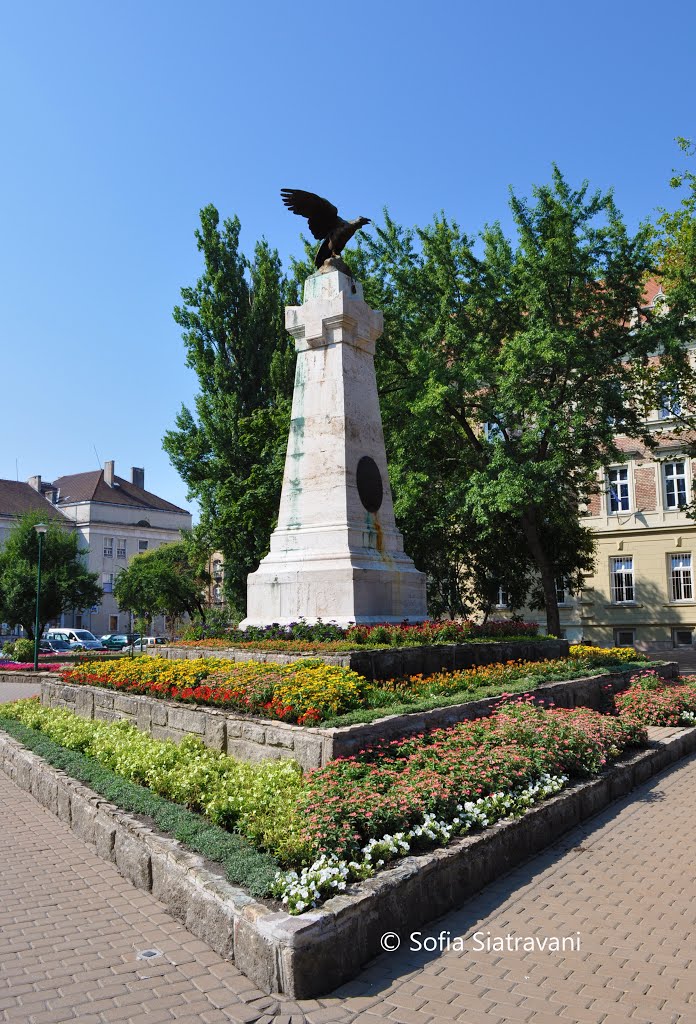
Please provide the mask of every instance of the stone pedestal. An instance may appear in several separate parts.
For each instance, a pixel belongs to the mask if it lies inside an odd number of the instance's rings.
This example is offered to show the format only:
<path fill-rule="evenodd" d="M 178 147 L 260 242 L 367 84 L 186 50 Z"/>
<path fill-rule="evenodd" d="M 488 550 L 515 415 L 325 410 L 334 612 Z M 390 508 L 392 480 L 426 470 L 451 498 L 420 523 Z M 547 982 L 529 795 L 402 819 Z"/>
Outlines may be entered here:
<path fill-rule="evenodd" d="M 312 274 L 305 284 L 303 306 L 286 308 L 286 328 L 294 336 L 298 353 L 290 430 L 277 529 L 271 537 L 270 552 L 248 579 L 248 610 L 242 626 L 321 620 L 338 624 L 419 621 L 427 617 L 425 577 L 403 551 L 403 540 L 395 524 L 374 368 L 375 343 L 382 330 L 383 315 L 370 309 L 363 299 L 361 285 L 337 269 Z"/>

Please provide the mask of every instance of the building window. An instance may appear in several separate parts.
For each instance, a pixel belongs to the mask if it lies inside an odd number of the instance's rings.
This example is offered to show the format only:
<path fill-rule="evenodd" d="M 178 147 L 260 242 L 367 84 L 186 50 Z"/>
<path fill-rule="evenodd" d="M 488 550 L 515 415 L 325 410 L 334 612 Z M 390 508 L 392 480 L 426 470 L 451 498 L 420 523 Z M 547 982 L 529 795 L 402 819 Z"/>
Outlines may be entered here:
<path fill-rule="evenodd" d="M 104 546 L 103 551 L 104 557 L 113 557 L 113 537 L 104 537 Z"/>
<path fill-rule="evenodd" d="M 671 568 L 670 578 L 671 582 L 671 596 L 673 601 L 691 601 L 693 597 L 692 566 L 691 561 L 691 554 L 674 554 L 670 556 Z"/>
<path fill-rule="evenodd" d="M 119 538 L 117 542 L 117 557 L 121 559 L 126 559 L 126 538 Z"/>
<path fill-rule="evenodd" d="M 658 413 L 658 418 L 661 420 L 667 419 L 681 415 L 681 406 L 677 389 L 673 388 L 665 387 L 662 392 L 661 403 Z"/>
<path fill-rule="evenodd" d="M 688 627 L 681 627 L 672 629 L 672 638 L 674 647 L 693 647 L 693 629 Z"/>
<path fill-rule="evenodd" d="M 496 422 L 490 421 L 483 424 L 483 433 L 486 440 L 492 442 L 499 438 L 505 439 L 502 428 Z"/>
<path fill-rule="evenodd" d="M 104 593 L 112 593 L 113 589 L 114 575 L 113 573 L 102 573 L 102 588 Z"/>
<path fill-rule="evenodd" d="M 213 598 L 216 603 L 221 603 L 222 599 L 222 590 L 220 586 L 216 585 L 213 589 Z"/>
<path fill-rule="evenodd" d="M 619 467 L 608 471 L 609 505 L 609 512 L 614 513 L 630 511 L 630 499 L 628 471 L 628 467 Z"/>
<path fill-rule="evenodd" d="M 684 460 L 665 463 L 663 467 L 665 490 L 665 502 L 666 508 L 681 508 L 687 504 L 686 491 L 686 472 Z"/>
<path fill-rule="evenodd" d="M 633 557 L 615 557 L 610 560 L 611 595 L 613 603 L 625 603 L 634 601 Z"/>
<path fill-rule="evenodd" d="M 505 608 L 509 607 L 509 593 L 503 585 L 499 585 L 497 589 L 495 606 L 499 608 Z"/>
<path fill-rule="evenodd" d="M 557 601 L 559 605 L 563 605 L 567 603 L 567 599 L 570 593 L 568 586 L 568 580 L 564 577 L 559 577 L 556 581 L 556 591 Z"/>
<path fill-rule="evenodd" d="M 148 550 L 149 542 L 148 540 L 138 540 L 138 552 L 141 553 Z"/>
<path fill-rule="evenodd" d="M 109 631 L 113 633 L 118 630 L 118 615 L 109 615 Z"/>
<path fill-rule="evenodd" d="M 622 628 L 614 630 L 614 646 L 619 647 L 630 647 L 635 646 L 635 630 Z"/>
<path fill-rule="evenodd" d="M 213 576 L 215 580 L 222 580 L 222 562 L 219 560 L 214 560 L 212 566 L 213 572 Z"/>

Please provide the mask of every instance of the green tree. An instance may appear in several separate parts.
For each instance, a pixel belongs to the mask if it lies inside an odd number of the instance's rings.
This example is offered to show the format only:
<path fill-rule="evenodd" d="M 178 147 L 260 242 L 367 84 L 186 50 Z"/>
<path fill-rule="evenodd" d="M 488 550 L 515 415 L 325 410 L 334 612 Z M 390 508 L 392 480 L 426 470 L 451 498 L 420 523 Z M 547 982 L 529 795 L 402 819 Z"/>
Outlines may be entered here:
<path fill-rule="evenodd" d="M 655 233 L 655 252 L 664 290 L 668 296 L 669 306 L 692 323 L 696 309 L 696 174 L 688 170 L 674 171 L 670 183 L 671 187 L 681 193 L 680 205 L 673 211 L 660 210 Z M 695 157 L 696 147 L 688 139 L 677 138 L 679 149 L 688 157 Z"/>
<path fill-rule="evenodd" d="M 40 633 L 48 622 L 73 609 L 84 609 L 100 602 L 103 592 L 98 583 L 98 574 L 88 572 L 83 561 L 86 550 L 79 548 L 79 536 L 66 526 L 62 526 L 51 520 L 42 543 L 42 569 L 39 611 Z M 11 530 L 0 552 L 0 620 L 12 626 L 22 625 L 29 637 L 34 638 L 39 539 L 34 526 L 47 518 L 38 511 L 23 515 Z"/>
<path fill-rule="evenodd" d="M 385 311 L 385 334 L 377 352 L 380 389 L 397 511 L 411 552 L 423 541 L 433 544 L 420 560 L 422 568 L 438 567 L 438 586 L 452 589 L 451 576 L 471 566 L 479 596 L 496 576 L 507 577 L 506 566 L 521 591 L 538 579 L 549 632 L 560 632 L 556 579 L 562 575 L 576 580 L 592 566 L 592 538 L 577 517 L 583 502 L 596 486 L 596 472 L 608 462 L 626 459 L 616 442 L 616 428 L 654 448 L 658 438 L 645 427 L 645 413 L 656 405 L 665 383 L 693 396 L 694 382 L 686 354 L 685 325 L 672 315 L 637 317 L 645 278 L 656 268 L 650 229 L 645 225 L 629 235 L 611 193 L 590 192 L 587 183 L 573 190 L 555 167 L 551 183 L 534 188 L 532 203 L 511 194 L 510 204 L 518 238 L 508 239 L 496 223 L 473 240 L 443 215 L 423 230 L 404 230 L 390 219 L 349 256 L 371 304 Z M 650 355 L 660 352 L 660 366 Z"/>
<path fill-rule="evenodd" d="M 200 388 L 193 411 L 182 406 L 174 429 L 166 433 L 162 445 L 200 507 L 200 533 L 225 555 L 225 591 L 232 604 L 243 609 L 246 604 L 246 578 L 267 551 L 271 531 L 277 515 L 289 424 L 294 368 L 294 346 L 284 327 L 284 305 L 298 301 L 296 282 L 284 277 L 278 255 L 264 240 L 256 245 L 250 261 L 239 248 L 240 221 L 236 218 L 220 223 L 218 211 L 211 204 L 200 211 L 201 225 L 195 236 L 205 267 L 195 286 L 181 289 L 183 304 L 174 309 L 174 319 L 182 327 L 188 365 L 196 372 Z"/>
<path fill-rule="evenodd" d="M 210 578 L 205 568 L 206 557 L 196 544 L 193 538 L 187 537 L 183 541 L 164 545 L 136 556 L 127 568 L 117 575 L 114 585 L 114 594 L 121 609 L 132 612 L 139 618 L 145 620 L 149 628 L 153 617 L 158 614 L 164 614 L 172 617 L 187 614 L 192 618 L 197 614 L 205 623 L 205 610 L 203 590 Z"/>

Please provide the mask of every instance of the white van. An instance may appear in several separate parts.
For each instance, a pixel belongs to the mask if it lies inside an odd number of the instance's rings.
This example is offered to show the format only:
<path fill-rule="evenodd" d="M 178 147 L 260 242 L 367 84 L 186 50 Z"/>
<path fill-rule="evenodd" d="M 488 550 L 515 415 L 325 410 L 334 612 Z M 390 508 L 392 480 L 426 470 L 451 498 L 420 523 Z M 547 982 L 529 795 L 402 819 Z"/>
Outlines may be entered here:
<path fill-rule="evenodd" d="M 101 649 L 103 645 L 89 630 L 81 629 L 77 629 L 70 627 L 57 627 L 46 630 L 45 638 L 49 640 L 53 638 L 58 639 L 65 639 L 74 647 L 81 647 L 88 650 L 93 649 Z"/>

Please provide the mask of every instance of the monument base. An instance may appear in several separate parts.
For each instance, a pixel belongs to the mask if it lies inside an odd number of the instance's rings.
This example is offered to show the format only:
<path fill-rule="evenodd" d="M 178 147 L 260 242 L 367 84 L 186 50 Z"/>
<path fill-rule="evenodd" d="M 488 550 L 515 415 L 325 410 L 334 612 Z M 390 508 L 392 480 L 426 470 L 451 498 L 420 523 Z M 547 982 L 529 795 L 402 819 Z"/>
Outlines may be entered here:
<path fill-rule="evenodd" d="M 341 559 L 322 557 L 306 560 L 294 567 L 284 563 L 263 562 L 257 571 L 248 577 L 247 617 L 239 624 L 242 629 L 248 626 L 288 625 L 301 619 L 309 623 L 330 622 L 345 627 L 354 624 L 420 622 L 425 620 L 424 577 L 405 555 L 401 566 L 392 556 L 388 564 L 348 557 Z"/>

